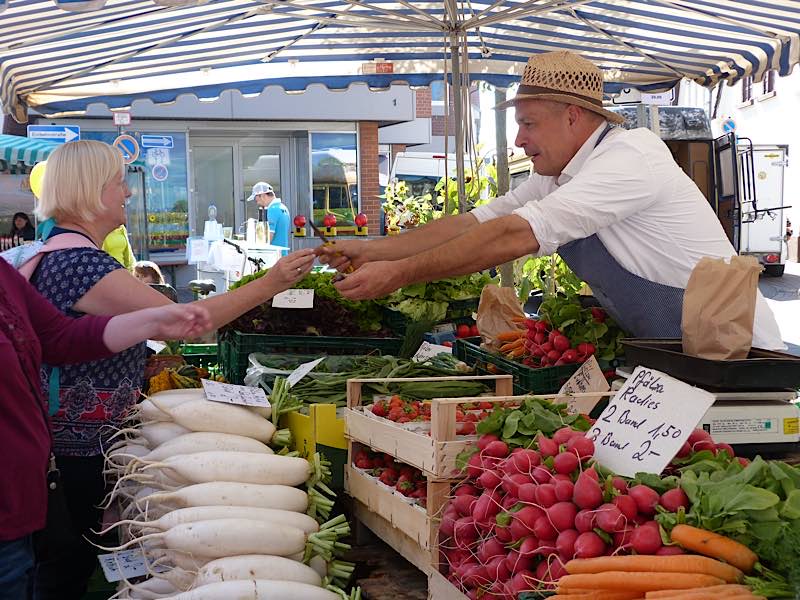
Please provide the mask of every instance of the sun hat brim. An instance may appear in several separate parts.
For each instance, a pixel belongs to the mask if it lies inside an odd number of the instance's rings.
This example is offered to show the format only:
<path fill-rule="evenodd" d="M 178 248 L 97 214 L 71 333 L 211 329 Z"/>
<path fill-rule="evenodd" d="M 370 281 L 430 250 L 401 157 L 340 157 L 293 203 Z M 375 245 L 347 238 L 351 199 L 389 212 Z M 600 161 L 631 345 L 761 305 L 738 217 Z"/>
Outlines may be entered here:
<path fill-rule="evenodd" d="M 601 115 L 609 121 L 616 124 L 620 124 L 625 121 L 624 117 L 618 114 L 600 107 L 589 101 L 578 98 L 573 95 L 563 94 L 556 92 L 550 93 L 518 94 L 513 98 L 498 104 L 493 108 L 496 110 L 505 110 L 524 100 L 547 100 L 580 106 Z"/>

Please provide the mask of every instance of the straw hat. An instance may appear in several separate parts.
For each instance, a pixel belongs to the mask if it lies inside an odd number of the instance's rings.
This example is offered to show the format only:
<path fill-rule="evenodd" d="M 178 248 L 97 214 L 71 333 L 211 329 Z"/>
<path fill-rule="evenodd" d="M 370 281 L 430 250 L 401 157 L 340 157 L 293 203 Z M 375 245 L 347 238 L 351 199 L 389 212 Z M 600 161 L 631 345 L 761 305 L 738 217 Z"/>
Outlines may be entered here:
<path fill-rule="evenodd" d="M 504 110 L 522 100 L 530 99 L 547 100 L 577 105 L 602 115 L 609 121 L 618 124 L 624 122 L 624 117 L 603 108 L 603 72 L 595 65 L 577 54 L 565 51 L 539 53 L 529 58 L 515 97 L 497 105 L 496 109 Z"/>

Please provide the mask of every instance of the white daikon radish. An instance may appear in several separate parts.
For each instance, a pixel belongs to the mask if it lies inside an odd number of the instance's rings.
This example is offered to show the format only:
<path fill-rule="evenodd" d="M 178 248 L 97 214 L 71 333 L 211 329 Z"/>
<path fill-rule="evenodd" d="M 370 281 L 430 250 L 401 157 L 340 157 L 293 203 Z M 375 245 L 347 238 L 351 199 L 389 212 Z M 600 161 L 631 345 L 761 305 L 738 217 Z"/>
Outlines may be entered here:
<path fill-rule="evenodd" d="M 149 447 L 144 445 L 131 442 L 132 443 L 127 443 L 109 452 L 106 456 L 106 460 L 110 463 L 120 466 L 124 466 L 130 462 L 132 458 L 139 457 L 139 458 L 147 456 L 152 451 Z"/>
<path fill-rule="evenodd" d="M 99 548 L 111 551 L 121 550 L 137 543 L 156 540 L 166 548 L 212 558 L 250 554 L 262 554 L 284 556 L 295 554 L 305 549 L 307 535 L 300 529 L 266 521 L 232 518 L 215 520 L 199 521 L 178 525 L 163 532 L 145 535 L 115 548 Z"/>
<path fill-rule="evenodd" d="M 148 555 L 153 559 L 158 559 L 161 564 L 169 564 L 190 572 L 196 572 L 213 559 L 193 555 L 164 548 L 154 548 L 148 551 Z"/>
<path fill-rule="evenodd" d="M 184 591 L 194 587 L 195 573 L 188 571 L 174 565 L 172 568 L 162 572 L 155 572 L 149 569 L 148 570 L 153 578 L 162 579 L 167 581 L 178 590 Z M 156 567 L 159 563 L 157 562 L 152 565 Z"/>
<path fill-rule="evenodd" d="M 131 584 L 126 581 L 122 581 L 119 586 L 120 594 L 115 597 L 122 598 L 127 598 L 143 600 L 154 600 L 167 597 L 179 593 L 181 591 L 164 579 L 151 578 L 136 584 Z"/>
<path fill-rule="evenodd" d="M 250 437 L 225 433 L 205 432 L 189 432 L 172 439 L 160 445 L 143 457 L 147 461 L 160 461 L 174 455 L 187 454 L 208 451 L 234 451 L 273 454 L 273 450 L 263 443 Z"/>
<path fill-rule="evenodd" d="M 328 564 L 323 557 L 318 555 L 313 555 L 309 561 L 309 567 L 313 570 L 322 578 L 326 576 L 328 572 Z M 302 557 L 300 560 L 302 561 Z"/>
<path fill-rule="evenodd" d="M 169 415 L 160 409 L 148 399 L 146 399 L 136 405 L 135 412 L 131 412 L 131 418 L 144 422 L 168 422 L 172 420 Z"/>
<path fill-rule="evenodd" d="M 138 428 L 138 434 L 146 440 L 151 448 L 155 448 L 177 437 L 190 432 L 190 430 L 182 426 L 172 422 L 156 422 L 158 423 L 144 424 Z"/>
<path fill-rule="evenodd" d="M 200 483 L 220 481 L 228 481 L 244 483 L 296 486 L 306 482 L 311 472 L 311 466 L 304 458 L 242 452 L 228 452 L 212 451 L 172 456 L 162 461 L 146 465 L 141 471 L 146 472 L 153 470 L 165 472 L 172 479 L 194 483 Z"/>
<path fill-rule="evenodd" d="M 298 582 L 316 586 L 322 586 L 322 579 L 315 570 L 308 566 L 285 557 L 262 555 L 246 555 L 227 557 L 214 560 L 208 563 L 199 570 L 195 579 L 195 586 L 202 586 L 217 582 L 235 580 L 268 579 Z"/>
<path fill-rule="evenodd" d="M 245 506 L 216 506 L 212 505 L 177 509 L 166 513 L 159 518 L 150 521 L 142 520 L 124 520 L 114 523 L 98 534 L 102 535 L 119 526 L 130 524 L 141 529 L 153 529 L 161 531 L 183 524 L 192 522 L 230 518 L 242 518 L 273 522 L 297 528 L 307 533 L 319 532 L 319 524 L 315 519 L 304 513 L 283 510 Z"/>
<path fill-rule="evenodd" d="M 168 408 L 172 408 L 190 400 L 206 400 L 205 390 L 203 388 L 189 389 L 165 390 L 149 397 L 154 398 L 157 403 Z M 248 406 L 244 407 L 267 419 L 271 418 L 271 407 Z"/>
<path fill-rule="evenodd" d="M 305 512 L 308 508 L 308 497 L 305 491 L 293 487 L 281 485 L 263 485 L 232 482 L 217 481 L 191 485 L 172 491 L 155 493 L 135 500 L 142 507 L 146 501 L 151 506 L 164 505 L 179 508 L 218 505 L 247 506 L 279 509 L 297 512 Z"/>
<path fill-rule="evenodd" d="M 214 583 L 172 596 L 168 600 L 340 600 L 341 596 L 323 588 L 302 583 L 273 580 L 257 580 L 243 581 L 239 580 Z"/>
<path fill-rule="evenodd" d="M 156 407 L 169 415 L 173 421 L 193 431 L 219 432 L 245 436 L 267 443 L 273 438 L 276 428 L 270 421 L 241 406 L 201 400 L 189 401 L 170 409 L 159 404 L 156 400 L 152 400 Z"/>

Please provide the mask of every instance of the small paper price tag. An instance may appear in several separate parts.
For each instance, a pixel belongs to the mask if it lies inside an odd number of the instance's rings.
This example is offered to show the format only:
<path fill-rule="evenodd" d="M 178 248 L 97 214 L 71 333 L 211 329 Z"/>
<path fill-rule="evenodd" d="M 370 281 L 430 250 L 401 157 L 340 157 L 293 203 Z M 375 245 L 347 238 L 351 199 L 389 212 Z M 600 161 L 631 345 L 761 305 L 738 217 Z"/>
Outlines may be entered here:
<path fill-rule="evenodd" d="M 147 348 L 151 349 L 157 354 L 167 347 L 167 344 L 159 341 L 153 340 L 147 340 L 146 344 Z"/>
<path fill-rule="evenodd" d="M 272 302 L 272 308 L 313 308 L 314 298 L 314 289 L 289 289 L 274 296 Z"/>
<path fill-rule="evenodd" d="M 292 387 L 308 374 L 326 358 L 322 357 L 313 361 L 302 364 L 295 369 L 287 378 L 287 382 L 290 388 Z"/>
<path fill-rule="evenodd" d="M 253 387 L 230 384 L 213 381 L 205 379 L 200 379 L 205 393 L 206 400 L 246 406 L 270 407 L 270 403 L 263 389 L 259 387 Z"/>
<path fill-rule="evenodd" d="M 560 389 L 559 394 L 580 394 L 592 392 L 607 392 L 610 387 L 595 357 L 591 356 Z M 573 414 L 589 414 L 603 396 L 572 398 L 568 399 L 568 413 Z"/>
<path fill-rule="evenodd" d="M 673 458 L 714 401 L 714 396 L 708 392 L 691 386 L 658 371 L 640 366 L 635 369 L 624 385 L 611 400 L 609 404 L 587 433 L 595 445 L 594 457 L 601 465 L 622 476 L 632 477 L 641 472 L 660 474 Z"/>
<path fill-rule="evenodd" d="M 98 559 L 105 577 L 107 581 L 113 583 L 125 579 L 130 579 L 148 574 L 145 557 L 140 549 L 132 549 L 108 554 L 98 555 Z M 151 570 L 158 572 L 163 572 L 166 570 L 165 565 L 158 565 Z"/>
<path fill-rule="evenodd" d="M 445 346 L 423 342 L 419 349 L 412 358 L 413 361 L 418 362 L 422 362 L 441 353 L 452 354 L 452 348 Z"/>

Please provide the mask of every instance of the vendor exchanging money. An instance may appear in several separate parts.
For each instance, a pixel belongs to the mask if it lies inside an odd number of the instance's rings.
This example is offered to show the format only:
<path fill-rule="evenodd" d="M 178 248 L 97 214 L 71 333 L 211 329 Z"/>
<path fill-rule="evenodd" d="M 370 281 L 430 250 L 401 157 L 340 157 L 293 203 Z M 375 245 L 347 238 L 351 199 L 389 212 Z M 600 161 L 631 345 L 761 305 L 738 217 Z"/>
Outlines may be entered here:
<path fill-rule="evenodd" d="M 519 129 L 515 142 L 533 161 L 534 174 L 516 189 L 466 214 L 439 219 L 400 235 L 370 241 L 338 240 L 335 246 L 321 246 L 316 251 L 321 260 L 342 271 L 352 265 L 357 270 L 335 285 L 350 300 L 382 297 L 403 286 L 486 269 L 526 255 L 545 256 L 557 252 L 577 275 L 589 284 L 596 298 L 619 324 L 634 336 L 680 338 L 683 295 L 692 270 L 702 257 L 727 258 L 736 254 L 711 206 L 691 179 L 681 169 L 662 140 L 646 128 L 627 130 L 614 126 L 624 119 L 602 107 L 603 81 L 601 69 L 576 54 L 561 51 L 538 54 L 528 60 L 516 97 L 495 107 L 502 110 L 514 105 Z M 780 332 L 769 307 L 759 292 L 753 331 L 753 346 L 768 349 L 783 349 Z"/>

